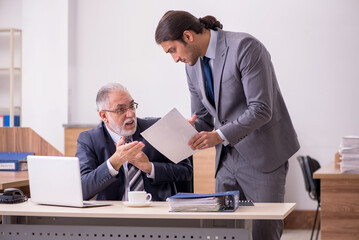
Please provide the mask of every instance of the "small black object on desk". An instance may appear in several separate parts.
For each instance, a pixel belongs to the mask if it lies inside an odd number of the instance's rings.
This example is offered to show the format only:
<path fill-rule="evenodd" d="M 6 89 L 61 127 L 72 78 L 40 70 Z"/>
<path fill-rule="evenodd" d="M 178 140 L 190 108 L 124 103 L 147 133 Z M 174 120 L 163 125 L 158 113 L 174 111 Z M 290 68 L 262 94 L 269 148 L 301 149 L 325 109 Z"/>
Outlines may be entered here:
<path fill-rule="evenodd" d="M 24 195 L 22 191 L 20 189 L 14 188 L 8 188 L 4 190 L 4 193 L 0 194 L 0 203 L 11 204 L 16 203 L 20 203 L 28 200 L 28 197 Z"/>
<path fill-rule="evenodd" d="M 239 200 L 239 204 L 237 205 L 242 206 L 254 206 L 253 201 L 251 200 Z"/>

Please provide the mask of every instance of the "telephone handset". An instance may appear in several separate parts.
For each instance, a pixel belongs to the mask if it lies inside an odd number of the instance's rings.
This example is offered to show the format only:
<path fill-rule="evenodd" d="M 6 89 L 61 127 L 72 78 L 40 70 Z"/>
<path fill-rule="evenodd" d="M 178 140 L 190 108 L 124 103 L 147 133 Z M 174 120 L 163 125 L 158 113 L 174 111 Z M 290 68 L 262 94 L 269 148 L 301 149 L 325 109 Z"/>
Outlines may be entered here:
<path fill-rule="evenodd" d="M 20 189 L 14 188 L 8 188 L 4 190 L 4 193 L 0 194 L 0 203 L 10 203 L 10 204 L 14 203 L 18 203 L 23 202 L 28 200 L 28 197 L 24 195 L 22 191 Z"/>

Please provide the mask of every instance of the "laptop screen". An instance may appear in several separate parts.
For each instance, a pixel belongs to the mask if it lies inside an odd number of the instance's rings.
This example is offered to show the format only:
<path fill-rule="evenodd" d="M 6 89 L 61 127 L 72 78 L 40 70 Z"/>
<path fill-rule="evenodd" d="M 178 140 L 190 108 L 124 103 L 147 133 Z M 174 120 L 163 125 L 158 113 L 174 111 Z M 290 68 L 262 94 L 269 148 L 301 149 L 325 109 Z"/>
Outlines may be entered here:
<path fill-rule="evenodd" d="M 32 202 L 43 204 L 53 205 L 74 206 L 81 207 L 83 203 L 81 180 L 79 163 L 79 159 L 76 157 L 43 156 L 38 156 L 34 155 L 27 158 L 28 163 L 29 181 L 31 198 Z"/>

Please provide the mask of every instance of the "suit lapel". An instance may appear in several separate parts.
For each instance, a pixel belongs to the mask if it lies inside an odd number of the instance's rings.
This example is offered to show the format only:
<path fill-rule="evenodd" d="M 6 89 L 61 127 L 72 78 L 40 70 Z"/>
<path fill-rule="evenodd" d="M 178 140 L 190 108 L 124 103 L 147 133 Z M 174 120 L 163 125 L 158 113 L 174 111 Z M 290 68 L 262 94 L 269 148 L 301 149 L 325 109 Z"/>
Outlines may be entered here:
<path fill-rule="evenodd" d="M 139 120 L 137 117 L 137 127 L 135 132 L 132 136 L 133 141 L 143 141 L 143 138 L 141 134 L 140 136 L 140 132 L 142 132 L 142 127 L 140 123 L 139 124 Z"/>
<path fill-rule="evenodd" d="M 221 85 L 223 72 L 226 59 L 228 50 L 229 47 L 227 45 L 224 33 L 222 30 L 218 30 L 218 35 L 216 51 L 216 56 L 213 63 L 213 67 L 212 71 L 214 82 L 214 89 L 215 103 L 217 111 L 217 114 L 219 111 L 219 106 L 220 92 L 220 87 Z"/>
<path fill-rule="evenodd" d="M 113 141 L 113 140 L 107 130 L 104 122 L 101 122 L 101 125 L 100 125 L 103 131 L 104 136 L 106 143 L 106 144 L 108 147 L 108 149 L 110 153 L 110 155 L 114 154 L 116 150 L 116 146 Z"/>

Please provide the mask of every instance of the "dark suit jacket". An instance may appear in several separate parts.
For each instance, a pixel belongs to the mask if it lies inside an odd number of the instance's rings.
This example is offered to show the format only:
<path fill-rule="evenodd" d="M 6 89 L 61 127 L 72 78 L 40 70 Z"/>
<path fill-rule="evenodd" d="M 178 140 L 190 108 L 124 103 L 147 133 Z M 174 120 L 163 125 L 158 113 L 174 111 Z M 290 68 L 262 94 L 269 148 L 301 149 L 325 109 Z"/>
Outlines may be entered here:
<path fill-rule="evenodd" d="M 200 58 L 194 66 L 186 65 L 189 89 L 191 94 L 191 103 L 192 113 L 197 114 L 198 118 L 195 124 L 196 129 L 200 131 L 210 131 L 214 128 L 220 130 L 229 142 L 231 146 L 235 147 L 244 160 L 249 162 L 253 167 L 263 172 L 271 172 L 288 160 L 299 148 L 299 142 L 277 82 L 270 55 L 264 46 L 256 39 L 247 33 L 238 33 L 219 30 L 215 57 L 212 70 L 213 75 L 215 102 L 215 109 L 208 101 L 204 84 L 202 72 L 202 62 Z M 223 145 L 219 143 L 216 147 L 216 172 L 217 172 L 220 160 L 220 155 Z"/>
<path fill-rule="evenodd" d="M 97 128 L 85 131 L 80 134 L 77 141 L 77 151 L 76 155 L 80 161 L 80 165 L 83 195 L 83 199 L 90 199 L 97 194 L 96 200 L 121 200 L 125 191 L 124 181 L 125 182 L 124 168 L 121 167 L 118 174 L 114 177 L 110 174 L 106 162 L 116 151 L 116 147 L 103 122 L 97 126 Z M 188 158 L 177 164 L 175 164 L 159 152 L 146 141 L 140 134 L 143 131 L 155 123 L 159 119 L 149 118 L 143 119 L 137 118 L 137 130 L 133 136 L 133 140 L 142 141 L 145 145 L 142 151 L 145 153 L 154 166 L 155 172 L 155 179 L 147 178 L 146 173 L 142 173 L 145 190 L 152 194 L 152 200 L 157 201 L 164 201 L 168 197 L 177 193 L 174 181 L 188 181 L 192 179 L 192 166 Z"/>

